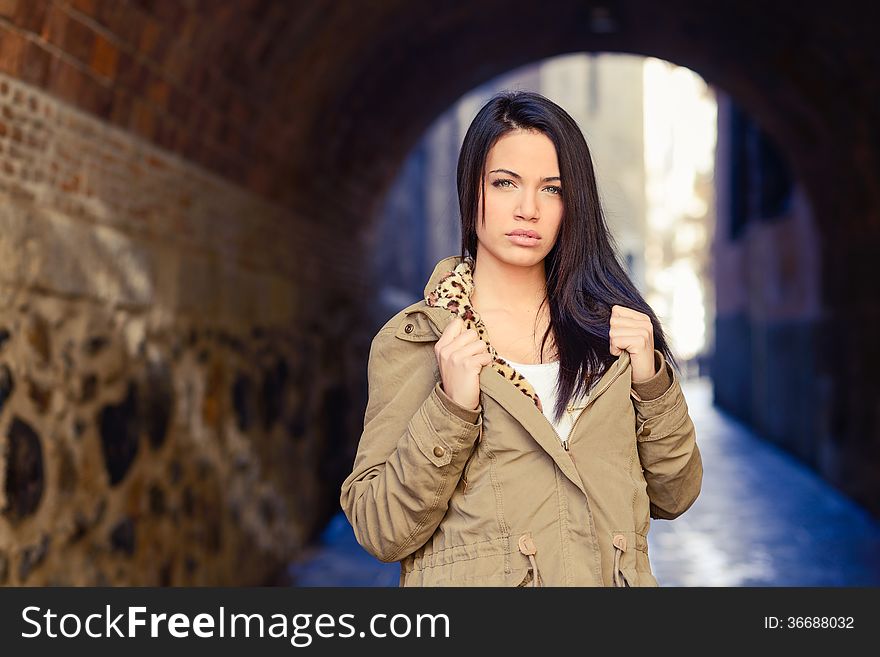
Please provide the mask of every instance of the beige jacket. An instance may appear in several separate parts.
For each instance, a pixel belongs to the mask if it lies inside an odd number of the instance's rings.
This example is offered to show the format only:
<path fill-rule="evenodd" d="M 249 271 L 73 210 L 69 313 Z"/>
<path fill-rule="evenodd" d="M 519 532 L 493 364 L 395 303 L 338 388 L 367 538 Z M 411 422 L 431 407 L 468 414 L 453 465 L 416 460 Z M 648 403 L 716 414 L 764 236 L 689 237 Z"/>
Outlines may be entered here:
<path fill-rule="evenodd" d="M 400 586 L 657 586 L 649 564 L 647 537 L 651 518 L 674 519 L 690 507 L 701 491 L 702 465 L 694 428 L 678 379 L 660 351 L 654 350 L 659 372 L 650 380 L 632 385 L 629 353 L 624 351 L 580 404 L 569 409 L 578 415 L 565 445 L 540 409 L 540 402 L 531 386 L 494 352 L 482 323 L 469 306 L 470 268 L 456 256 L 440 260 L 425 288 L 425 299 L 398 312 L 373 338 L 368 363 L 369 402 L 353 470 L 342 484 L 340 502 L 359 543 L 379 560 L 401 562 Z M 443 392 L 433 346 L 447 325 L 457 315 L 476 328 L 496 359 L 480 373 L 481 404 L 476 410 L 461 407 Z"/>

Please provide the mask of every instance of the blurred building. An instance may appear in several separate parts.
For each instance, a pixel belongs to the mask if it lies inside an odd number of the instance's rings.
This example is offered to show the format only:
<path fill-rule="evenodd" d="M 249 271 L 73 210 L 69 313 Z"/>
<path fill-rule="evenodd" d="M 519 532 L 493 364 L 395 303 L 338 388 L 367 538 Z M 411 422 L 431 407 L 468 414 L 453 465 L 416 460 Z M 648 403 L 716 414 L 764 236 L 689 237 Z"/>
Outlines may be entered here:
<path fill-rule="evenodd" d="M 687 374 L 706 374 L 708 358 L 714 347 L 711 318 L 714 314 L 714 298 L 709 247 L 715 224 L 714 174 L 717 125 L 717 108 L 714 91 L 694 71 L 657 59 L 649 58 L 644 61 L 645 109 L 645 157 L 647 200 L 646 228 L 644 245 L 647 271 L 647 300 L 659 317 L 679 363 Z"/>
<path fill-rule="evenodd" d="M 715 324 L 718 343 L 724 345 L 713 356 L 714 402 L 752 427 L 768 439 L 783 446 L 822 471 L 839 478 L 841 470 L 840 456 L 830 437 L 838 432 L 827 413 L 815 418 L 814 409 L 828 408 L 833 394 L 830 378 L 821 372 L 819 357 L 822 343 L 821 244 L 811 205 L 801 184 L 792 176 L 790 166 L 770 137 L 726 94 L 720 94 L 716 189 L 718 222 L 711 248 L 718 303 Z"/>
<path fill-rule="evenodd" d="M 460 228 L 455 173 L 459 149 L 467 128 L 480 107 L 497 91 L 520 89 L 540 92 L 564 108 L 580 125 L 591 151 L 605 217 L 625 267 L 662 322 L 677 354 L 684 362 L 709 349 L 711 286 L 709 272 L 708 245 L 714 220 L 713 181 L 716 112 L 713 93 L 700 77 L 688 70 L 659 60 L 628 55 L 576 53 L 557 57 L 512 71 L 470 92 L 438 118 L 410 154 L 389 194 L 381 218 L 373 252 L 379 278 L 383 283 L 378 323 L 421 297 L 425 281 L 439 259 L 460 252 Z"/>

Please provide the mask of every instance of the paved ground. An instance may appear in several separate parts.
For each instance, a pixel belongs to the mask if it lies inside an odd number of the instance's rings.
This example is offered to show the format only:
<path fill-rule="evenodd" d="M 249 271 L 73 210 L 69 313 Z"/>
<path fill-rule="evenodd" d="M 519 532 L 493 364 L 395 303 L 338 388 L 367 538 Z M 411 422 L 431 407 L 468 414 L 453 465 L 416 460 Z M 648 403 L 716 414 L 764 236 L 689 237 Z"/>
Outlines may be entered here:
<path fill-rule="evenodd" d="M 683 383 L 691 415 L 695 423 L 704 466 L 702 495 L 686 513 L 674 521 L 653 520 L 649 537 L 649 552 L 656 578 L 662 586 L 880 586 L 880 525 L 861 509 L 784 452 L 756 437 L 746 428 L 712 407 L 709 380 L 702 379 Z M 296 586 L 398 586 L 398 563 L 384 564 L 373 558 L 358 545 L 345 516 L 340 512 L 327 527 L 320 544 L 307 551 L 302 558 L 289 566 L 288 577 Z"/>

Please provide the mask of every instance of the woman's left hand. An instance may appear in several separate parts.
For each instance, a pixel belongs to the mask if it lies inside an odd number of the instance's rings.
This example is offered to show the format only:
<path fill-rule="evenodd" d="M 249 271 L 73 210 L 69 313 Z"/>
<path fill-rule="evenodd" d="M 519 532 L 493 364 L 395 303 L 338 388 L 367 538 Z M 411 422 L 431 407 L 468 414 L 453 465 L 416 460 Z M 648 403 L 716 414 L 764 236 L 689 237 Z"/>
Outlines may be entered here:
<path fill-rule="evenodd" d="M 653 329 L 652 322 L 647 315 L 629 308 L 618 305 L 613 305 L 611 311 L 609 338 L 610 342 L 610 351 L 612 355 L 618 355 L 624 350 L 630 352 L 632 369 L 632 382 L 637 383 L 649 379 L 655 375 L 655 367 Z"/>

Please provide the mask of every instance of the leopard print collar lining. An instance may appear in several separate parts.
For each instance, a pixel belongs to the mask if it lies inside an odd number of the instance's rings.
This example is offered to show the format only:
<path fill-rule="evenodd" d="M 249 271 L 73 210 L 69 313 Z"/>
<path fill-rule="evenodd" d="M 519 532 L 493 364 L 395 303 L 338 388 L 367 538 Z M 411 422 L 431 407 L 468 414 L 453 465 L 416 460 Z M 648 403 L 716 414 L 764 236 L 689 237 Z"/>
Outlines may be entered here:
<path fill-rule="evenodd" d="M 493 359 L 491 366 L 499 374 L 508 380 L 521 392 L 533 401 L 538 410 L 543 413 L 542 403 L 536 391 L 523 375 L 516 371 L 506 360 L 499 356 L 489 341 L 485 326 L 478 314 L 470 304 L 470 298 L 474 285 L 472 274 L 472 259 L 466 258 L 451 271 L 441 277 L 433 290 L 426 295 L 425 300 L 428 306 L 446 308 L 452 315 L 463 318 L 466 329 L 474 328 L 483 342 L 485 342 Z"/>

